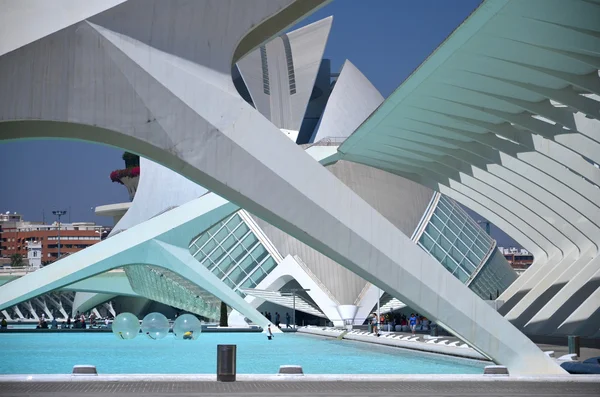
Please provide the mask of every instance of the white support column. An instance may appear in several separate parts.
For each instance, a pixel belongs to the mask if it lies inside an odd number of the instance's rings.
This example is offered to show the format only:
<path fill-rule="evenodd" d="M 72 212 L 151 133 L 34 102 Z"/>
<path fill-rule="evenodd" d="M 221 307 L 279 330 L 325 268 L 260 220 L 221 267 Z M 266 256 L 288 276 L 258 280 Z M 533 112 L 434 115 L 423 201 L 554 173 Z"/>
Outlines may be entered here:
<path fill-rule="evenodd" d="M 1 312 L 5 318 L 9 321 L 12 321 L 12 319 L 6 310 L 2 310 Z"/>
<path fill-rule="evenodd" d="M 32 299 L 34 303 L 36 303 L 43 311 L 46 315 L 48 319 L 48 320 L 52 320 L 54 317 L 45 300 L 43 297 L 36 297 Z"/>
<path fill-rule="evenodd" d="M 39 321 L 39 318 L 31 302 L 32 301 L 24 301 L 26 302 L 22 302 L 25 307 L 31 315 L 35 320 Z"/>
<path fill-rule="evenodd" d="M 22 313 L 18 305 L 16 305 L 12 307 L 13 311 L 17 314 L 18 318 L 18 319 L 23 320 L 25 319 L 25 317 Z"/>
<path fill-rule="evenodd" d="M 46 299 L 58 310 L 65 320 L 69 317 L 63 306 L 61 302 L 53 297 L 51 293 L 44 296 L 45 300 Z"/>
<path fill-rule="evenodd" d="M 113 306 L 111 301 L 110 301 L 102 304 L 105 309 L 114 317 L 116 317 L 116 312 Z"/>

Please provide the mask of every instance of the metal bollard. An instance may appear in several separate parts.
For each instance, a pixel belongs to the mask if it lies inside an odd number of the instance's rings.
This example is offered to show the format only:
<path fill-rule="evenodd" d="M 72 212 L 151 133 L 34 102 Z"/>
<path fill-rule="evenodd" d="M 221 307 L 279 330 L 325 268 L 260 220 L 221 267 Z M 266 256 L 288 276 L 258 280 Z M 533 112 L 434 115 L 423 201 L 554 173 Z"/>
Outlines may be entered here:
<path fill-rule="evenodd" d="M 236 380 L 236 345 L 217 345 L 217 381 L 224 382 L 232 382 Z"/>
<path fill-rule="evenodd" d="M 569 354 L 576 354 L 578 358 L 579 356 L 580 358 L 580 337 L 578 336 L 571 335 L 569 336 L 568 337 L 568 342 Z"/>
<path fill-rule="evenodd" d="M 435 337 L 439 336 L 438 335 L 438 327 L 436 326 L 431 326 L 430 324 L 430 336 Z"/>

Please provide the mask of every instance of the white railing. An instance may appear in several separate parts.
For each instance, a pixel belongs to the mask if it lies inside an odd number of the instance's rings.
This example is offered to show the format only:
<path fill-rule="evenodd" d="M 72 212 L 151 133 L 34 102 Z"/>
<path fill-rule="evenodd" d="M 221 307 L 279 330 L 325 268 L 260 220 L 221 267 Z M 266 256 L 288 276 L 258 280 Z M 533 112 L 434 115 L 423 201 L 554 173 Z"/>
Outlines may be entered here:
<path fill-rule="evenodd" d="M 0 270 L 0 274 L 25 274 L 33 272 L 39 269 L 35 267 L 31 267 L 27 266 L 29 267 L 1 267 Z"/>

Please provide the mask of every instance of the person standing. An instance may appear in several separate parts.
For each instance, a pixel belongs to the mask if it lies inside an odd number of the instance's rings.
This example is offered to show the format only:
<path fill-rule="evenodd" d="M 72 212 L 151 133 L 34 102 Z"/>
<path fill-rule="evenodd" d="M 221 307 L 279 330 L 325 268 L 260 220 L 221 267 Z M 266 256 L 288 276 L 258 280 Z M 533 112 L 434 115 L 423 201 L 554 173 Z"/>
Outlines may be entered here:
<path fill-rule="evenodd" d="M 414 313 L 411 313 L 411 317 L 409 319 L 409 323 L 412 334 L 415 335 L 416 331 L 417 318 L 416 317 Z"/>
<path fill-rule="evenodd" d="M 377 324 L 378 326 L 378 321 L 377 314 L 375 313 L 373 313 L 372 318 L 372 332 L 377 335 L 378 333 Z"/>
<path fill-rule="evenodd" d="M 275 324 L 279 329 L 280 327 L 280 315 L 277 311 L 275 314 Z"/>

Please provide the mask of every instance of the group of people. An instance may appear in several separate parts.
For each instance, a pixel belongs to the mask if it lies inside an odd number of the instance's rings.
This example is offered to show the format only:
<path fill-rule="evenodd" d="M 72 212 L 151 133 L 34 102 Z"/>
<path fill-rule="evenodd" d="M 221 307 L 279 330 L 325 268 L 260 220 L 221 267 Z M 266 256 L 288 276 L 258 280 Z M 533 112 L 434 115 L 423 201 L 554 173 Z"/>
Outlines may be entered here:
<path fill-rule="evenodd" d="M 36 327 L 38 329 L 84 329 L 88 328 L 88 322 L 90 328 L 98 326 L 98 320 L 102 320 L 105 327 L 108 327 L 110 321 L 108 317 L 103 320 L 98 318 L 92 313 L 86 318 L 85 314 L 78 311 L 72 320 L 70 316 L 59 325 L 55 317 L 50 321 L 50 325 L 49 325 L 44 313 L 41 318 L 40 318 Z"/>
<path fill-rule="evenodd" d="M 281 322 L 281 318 L 279 313 L 277 311 L 275 314 L 275 319 L 273 322 L 272 316 L 270 312 L 261 312 L 262 315 L 270 321 L 272 321 L 275 325 L 276 326 L 281 329 L 281 325 L 280 327 Z M 285 321 L 286 328 L 291 328 L 290 324 L 291 318 L 290 314 L 286 312 L 286 323 Z"/>
<path fill-rule="evenodd" d="M 404 314 L 395 315 L 389 313 L 385 315 L 381 315 L 378 320 L 376 313 L 373 313 L 370 318 L 369 321 L 373 329 L 373 333 L 379 335 L 379 330 L 378 326 L 385 324 L 391 325 L 392 330 L 396 330 L 396 326 L 400 325 L 402 330 L 409 328 L 414 336 L 416 333 L 417 329 L 426 330 L 430 329 L 431 321 L 424 316 L 422 316 L 417 313 L 411 313 L 409 317 Z"/>

